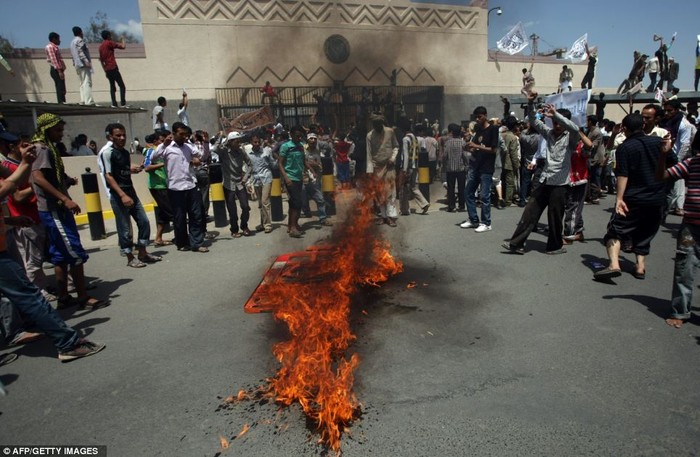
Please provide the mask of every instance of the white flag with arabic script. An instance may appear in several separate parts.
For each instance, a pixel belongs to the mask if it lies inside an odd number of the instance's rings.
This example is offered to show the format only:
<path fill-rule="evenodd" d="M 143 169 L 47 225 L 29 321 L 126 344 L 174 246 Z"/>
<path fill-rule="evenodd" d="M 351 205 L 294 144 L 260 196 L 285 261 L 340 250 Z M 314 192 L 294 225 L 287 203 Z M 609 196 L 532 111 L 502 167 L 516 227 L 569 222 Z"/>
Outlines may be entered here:
<path fill-rule="evenodd" d="M 585 60 L 587 56 L 586 50 L 587 40 L 587 33 L 574 42 L 567 54 L 566 58 L 571 60 L 572 62 L 581 61 Z"/>
<path fill-rule="evenodd" d="M 497 48 L 501 51 L 508 54 L 513 55 L 518 53 L 528 46 L 528 41 L 521 22 L 520 22 L 510 30 L 502 39 L 497 42 Z"/>

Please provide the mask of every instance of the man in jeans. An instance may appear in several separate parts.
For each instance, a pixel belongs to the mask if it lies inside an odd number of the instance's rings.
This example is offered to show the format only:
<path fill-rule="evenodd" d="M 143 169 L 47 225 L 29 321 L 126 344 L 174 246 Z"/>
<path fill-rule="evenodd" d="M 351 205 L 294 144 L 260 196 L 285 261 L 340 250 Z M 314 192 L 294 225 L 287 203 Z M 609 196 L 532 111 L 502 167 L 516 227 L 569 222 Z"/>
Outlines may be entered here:
<path fill-rule="evenodd" d="M 495 169 L 496 155 L 498 151 L 499 134 L 497 126 L 493 126 L 489 123 L 485 106 L 478 106 L 473 113 L 476 119 L 475 132 L 472 138 L 467 144 L 467 150 L 471 153 L 465 195 L 466 202 L 469 219 L 463 222 L 459 227 L 467 229 L 475 227 L 475 232 L 480 233 L 491 230 L 491 191 L 492 179 Z M 475 192 L 481 185 L 481 221 L 477 213 Z"/>
<path fill-rule="evenodd" d="M 94 354 L 105 348 L 104 344 L 91 342 L 85 339 L 74 329 L 69 327 L 43 296 L 40 289 L 33 284 L 27 277 L 22 268 L 7 252 L 4 218 L 0 216 L 0 293 L 12 302 L 12 303 L 28 321 L 31 321 L 52 340 L 58 351 L 58 358 L 63 362 L 69 361 Z M 20 147 L 22 160 L 15 172 L 8 176 L 8 170 L 0 165 L 0 175 L 7 177 L 0 184 L 0 199 L 3 199 L 15 191 L 20 183 L 26 182 L 31 169 L 31 165 L 36 158 L 35 152 L 36 146 L 24 142 Z"/>
<path fill-rule="evenodd" d="M 162 260 L 160 256 L 148 254 L 146 250 L 150 237 L 150 223 L 141 203 L 135 191 L 131 178 L 131 173 L 138 173 L 144 168 L 141 166 L 131 165 L 129 151 L 125 150 L 126 140 L 125 126 L 118 123 L 112 123 L 107 126 L 108 139 L 112 142 L 112 146 L 104 152 L 101 158 L 105 180 L 110 189 L 110 203 L 114 213 L 117 228 L 120 250 L 127 258 L 127 266 L 135 268 L 145 267 L 147 263 L 152 263 Z M 137 241 L 138 258 L 134 258 L 129 217 L 134 219 L 138 228 Z"/>

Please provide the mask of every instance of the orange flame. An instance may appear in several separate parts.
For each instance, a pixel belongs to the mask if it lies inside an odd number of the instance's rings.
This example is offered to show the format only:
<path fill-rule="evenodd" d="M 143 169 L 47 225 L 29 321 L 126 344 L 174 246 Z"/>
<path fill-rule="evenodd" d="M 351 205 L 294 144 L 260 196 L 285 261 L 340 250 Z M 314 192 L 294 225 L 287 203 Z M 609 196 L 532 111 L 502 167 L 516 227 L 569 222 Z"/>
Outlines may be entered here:
<path fill-rule="evenodd" d="M 229 444 L 228 440 L 224 437 L 220 435 L 219 434 L 220 445 L 222 449 L 227 449 L 229 448 Z"/>
<path fill-rule="evenodd" d="M 275 377 L 270 380 L 270 389 L 277 402 L 286 405 L 298 402 L 306 414 L 317 423 L 322 441 L 335 451 L 340 451 L 340 435 L 359 411 L 360 405 L 352 389 L 354 381 L 353 373 L 360 361 L 356 353 L 347 358 L 343 355 L 355 337 L 350 328 L 349 315 L 351 296 L 363 285 L 377 286 L 402 270 L 404 266 L 389 253 L 390 244 L 376 236 L 372 203 L 383 190 L 383 183 L 367 180 L 357 202 L 352 202 L 345 223 L 335 225 L 329 248 L 332 252 L 327 261 L 311 265 L 311 276 L 324 280 L 302 282 L 270 284 L 265 292 L 275 303 L 279 303 L 274 312 L 275 318 L 287 324 L 291 338 L 274 346 L 273 353 L 282 365 Z"/>
<path fill-rule="evenodd" d="M 250 429 L 250 426 L 247 424 L 245 424 L 242 429 L 236 436 L 234 439 L 237 439 L 241 437 L 247 433 Z"/>

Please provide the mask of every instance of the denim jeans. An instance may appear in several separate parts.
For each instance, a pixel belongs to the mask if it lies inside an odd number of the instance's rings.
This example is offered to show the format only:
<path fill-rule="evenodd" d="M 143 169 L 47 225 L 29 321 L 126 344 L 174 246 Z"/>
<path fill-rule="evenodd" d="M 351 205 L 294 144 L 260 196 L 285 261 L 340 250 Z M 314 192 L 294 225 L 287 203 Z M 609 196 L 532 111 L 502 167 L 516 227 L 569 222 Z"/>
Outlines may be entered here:
<path fill-rule="evenodd" d="M 120 250 L 124 254 L 131 254 L 133 250 L 133 246 L 131 237 L 130 216 L 135 220 L 137 227 L 137 246 L 139 247 L 148 245 L 150 237 L 150 225 L 149 220 L 141 203 L 134 191 L 127 192 L 134 202 L 134 206 L 128 208 L 122 203 L 120 197 L 113 192 L 110 198 L 110 203 L 114 213 Z"/>
<path fill-rule="evenodd" d="M 530 192 L 530 188 L 533 177 L 534 171 L 527 168 L 526 164 L 525 166 L 521 166 L 520 173 L 520 183 L 519 202 L 519 206 L 525 206 Z"/>
<path fill-rule="evenodd" d="M 469 169 L 465 192 L 465 198 L 470 222 L 475 223 L 479 223 L 479 219 L 476 208 L 476 199 L 475 194 L 477 187 L 481 186 L 480 194 L 481 200 L 481 223 L 490 226 L 491 224 L 491 208 L 490 201 L 491 197 L 492 173 L 484 173 L 473 169 Z"/>
<path fill-rule="evenodd" d="M 22 315 L 50 338 L 59 351 L 68 351 L 78 343 L 80 336 L 76 330 L 68 326 L 58 313 L 53 309 L 37 287 L 29 281 L 21 266 L 9 256 L 8 252 L 0 252 L 0 293 L 7 297 Z"/>
<path fill-rule="evenodd" d="M 0 294 L 0 347 L 4 341 L 4 343 L 8 344 L 20 333 L 24 331 L 25 323 L 17 310 L 10 300 Z"/>
<path fill-rule="evenodd" d="M 326 202 L 322 191 L 321 190 L 320 183 L 318 182 L 309 182 L 303 186 L 303 210 L 304 214 L 310 215 L 311 212 L 309 204 L 310 200 L 315 201 L 317 207 L 319 220 L 322 221 L 327 218 L 326 211 Z"/>
<path fill-rule="evenodd" d="M 700 268 L 700 246 L 697 244 L 700 239 L 700 227 L 692 225 L 687 225 L 683 224 L 680 229 L 677 238 L 677 247 L 675 261 L 671 305 L 672 310 L 671 318 L 678 319 L 689 319 L 692 303 L 692 296 L 694 285 L 695 274 Z"/>

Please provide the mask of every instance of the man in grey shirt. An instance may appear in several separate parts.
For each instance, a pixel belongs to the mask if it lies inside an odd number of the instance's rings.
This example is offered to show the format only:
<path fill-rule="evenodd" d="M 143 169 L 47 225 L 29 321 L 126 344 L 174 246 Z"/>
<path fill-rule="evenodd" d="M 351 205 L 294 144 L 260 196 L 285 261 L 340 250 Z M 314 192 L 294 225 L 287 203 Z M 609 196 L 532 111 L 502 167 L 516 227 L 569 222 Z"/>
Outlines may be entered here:
<path fill-rule="evenodd" d="M 241 142 L 244 137 L 242 133 L 233 131 L 224 139 L 225 143 L 216 149 L 220 160 L 223 177 L 224 197 L 230 220 L 230 230 L 233 238 L 253 235 L 248 226 L 250 211 L 247 191 L 245 184 L 249 176 L 249 171 L 244 171 L 244 163 L 248 170 L 252 170 L 251 158 L 241 149 Z M 241 207 L 240 222 L 240 233 L 236 199 L 240 202 Z"/>
<path fill-rule="evenodd" d="M 80 95 L 81 99 L 80 103 L 83 105 L 94 105 L 95 103 L 92 94 L 92 67 L 90 53 L 86 42 L 83 37 L 83 33 L 80 27 L 74 26 L 72 30 L 74 37 L 70 45 L 71 54 L 76 71 L 80 81 Z"/>
<path fill-rule="evenodd" d="M 535 227 L 543 211 L 547 208 L 549 230 L 546 253 L 551 255 L 564 253 L 562 233 L 563 229 L 563 219 L 566 200 L 567 189 L 570 179 L 571 156 L 579 140 L 579 127 L 570 120 L 571 114 L 567 109 L 556 110 L 554 106 L 547 104 L 544 108 L 544 116 L 552 118 L 553 128 L 549 127 L 537 118 L 533 103 L 535 98 L 531 95 L 528 99 L 529 123 L 542 137 L 546 142 L 546 165 L 540 177 L 541 185 L 535 189 L 523 212 L 521 219 L 509 242 L 502 245 L 509 253 L 524 254 L 524 246 L 527 239 Z"/>

